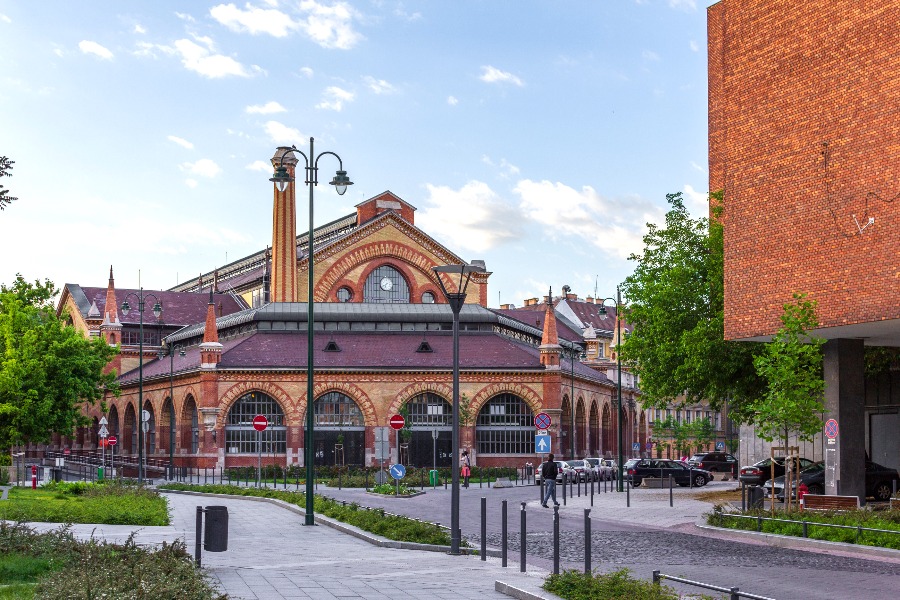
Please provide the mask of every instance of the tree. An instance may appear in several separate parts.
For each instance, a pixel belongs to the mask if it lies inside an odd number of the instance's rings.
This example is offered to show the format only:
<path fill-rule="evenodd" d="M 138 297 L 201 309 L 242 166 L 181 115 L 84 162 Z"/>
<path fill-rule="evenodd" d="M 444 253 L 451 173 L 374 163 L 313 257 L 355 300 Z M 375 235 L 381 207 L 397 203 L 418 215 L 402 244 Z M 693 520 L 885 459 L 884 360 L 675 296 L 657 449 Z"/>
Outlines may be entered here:
<path fill-rule="evenodd" d="M 0 159 L 0 177 L 6 176 L 11 177 L 12 175 L 9 171 L 13 169 L 12 165 L 16 162 L 10 160 L 3 155 Z M 8 196 L 9 190 L 4 190 L 2 185 L 0 185 L 0 210 L 4 210 L 5 206 L 18 199 L 19 198 Z"/>
<path fill-rule="evenodd" d="M 761 344 L 724 341 L 723 229 L 721 222 L 723 208 L 721 192 L 710 195 L 713 218 L 692 219 L 684 205 L 680 193 L 666 195 L 670 207 L 663 228 L 649 222 L 642 253 L 628 257 L 637 263 L 634 273 L 625 280 L 621 289 L 627 300 L 623 316 L 634 328 L 621 345 L 622 358 L 640 375 L 643 405 L 662 408 L 675 403 L 690 404 L 705 400 L 717 411 L 727 400 L 732 418 L 742 420 L 744 404 L 759 397 L 766 385 L 753 367 L 753 357 L 761 351 Z"/>
<path fill-rule="evenodd" d="M 58 293 L 50 281 L 29 283 L 18 274 L 12 286 L 0 285 L 0 448 L 7 449 L 25 442 L 42 443 L 48 442 L 52 433 L 72 435 L 74 428 L 89 423 L 83 412 L 84 406 L 102 402 L 104 391 L 109 390 L 118 395 L 115 372 L 104 373 L 104 369 L 118 351 L 100 338 L 87 339 L 56 314 L 51 299 Z"/>
<path fill-rule="evenodd" d="M 781 440 L 783 447 L 787 448 L 791 434 L 796 435 L 799 440 L 811 441 L 822 428 L 824 386 L 822 346 L 826 340 L 810 337 L 807 332 L 817 327 L 816 302 L 808 299 L 805 293 L 794 293 L 794 302 L 783 304 L 784 312 L 781 318 L 782 326 L 769 343 L 765 344 L 765 352 L 755 358 L 754 364 L 760 376 L 768 380 L 768 387 L 764 395 L 746 406 L 746 410 L 755 426 L 757 435 L 766 441 Z M 789 475 L 784 488 L 789 489 Z"/>

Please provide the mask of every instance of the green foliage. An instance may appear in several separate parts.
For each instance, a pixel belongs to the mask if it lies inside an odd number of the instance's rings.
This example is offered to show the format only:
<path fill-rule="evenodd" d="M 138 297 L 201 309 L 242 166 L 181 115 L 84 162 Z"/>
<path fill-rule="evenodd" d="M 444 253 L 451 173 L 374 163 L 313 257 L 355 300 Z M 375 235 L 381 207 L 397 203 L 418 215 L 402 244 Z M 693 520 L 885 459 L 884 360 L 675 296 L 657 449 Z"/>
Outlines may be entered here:
<path fill-rule="evenodd" d="M 746 410 L 750 420 L 755 426 L 757 435 L 768 441 L 780 438 L 786 447 L 791 434 L 796 434 L 799 439 L 810 441 L 822 428 L 823 397 L 824 391 L 822 346 L 826 340 L 809 337 L 806 332 L 817 327 L 818 323 L 815 312 L 816 302 L 807 299 L 807 294 L 794 293 L 794 303 L 785 303 L 782 318 L 782 326 L 769 343 L 765 345 L 765 351 L 754 359 L 754 364 L 760 376 L 768 380 L 768 388 L 763 396 L 747 405 Z"/>
<path fill-rule="evenodd" d="M 632 578 L 629 569 L 624 568 L 607 574 L 597 573 L 585 573 L 574 570 L 569 570 L 559 574 L 551 574 L 546 580 L 542 588 L 566 600 L 676 600 L 681 596 L 670 587 Z"/>
<path fill-rule="evenodd" d="M 888 372 L 893 365 L 897 365 L 900 358 L 900 349 L 896 348 L 866 346 L 864 349 L 864 362 L 866 375 L 871 376 L 877 376 Z"/>
<path fill-rule="evenodd" d="M 57 292 L 51 281 L 28 283 L 19 274 L 11 288 L 0 284 L 0 448 L 7 448 L 27 442 L 46 443 L 52 434 L 72 435 L 74 428 L 89 423 L 83 413 L 83 405 L 101 402 L 105 388 L 119 394 L 114 372 L 104 374 L 103 370 L 118 351 L 99 338 L 88 340 L 56 315 L 52 301 Z"/>
<path fill-rule="evenodd" d="M 0 503 L 0 519 L 35 522 L 115 524 L 160 526 L 169 524 L 168 508 L 165 500 L 156 491 L 149 488 L 111 483 L 101 484 L 78 482 L 74 483 L 54 483 L 35 490 L 28 488 L 13 488 L 10 492 L 8 501 Z"/>
<path fill-rule="evenodd" d="M 314 510 L 318 513 L 392 540 L 439 545 L 450 545 L 449 533 L 437 525 L 395 515 L 386 514 L 383 509 L 365 509 L 354 503 L 347 505 L 332 499 L 316 496 L 314 500 Z M 305 508 L 305 493 L 299 492 L 282 491 L 266 488 L 254 488 L 224 485 L 194 485 L 170 483 L 159 486 L 159 489 L 184 490 L 215 494 L 225 494 L 279 499 Z"/>
<path fill-rule="evenodd" d="M 762 532 L 798 537 L 802 537 L 803 533 L 802 521 L 807 521 L 808 538 L 814 539 L 889 548 L 900 550 L 900 510 L 873 511 L 866 509 L 841 511 L 807 511 L 802 513 L 802 520 L 797 520 L 797 512 L 776 511 L 775 516 L 779 521 L 762 521 Z M 727 513 L 717 510 L 706 515 L 708 524 L 720 527 L 743 530 L 757 531 L 757 521 L 753 519 L 727 517 Z M 756 510 L 746 513 L 753 516 L 771 517 L 771 513 L 763 510 Z M 898 533 L 874 532 L 863 531 L 858 535 L 857 527 L 893 531 Z M 815 523 L 847 526 L 847 528 L 816 526 Z"/>
<path fill-rule="evenodd" d="M 402 482 L 399 486 L 399 492 L 396 483 L 387 482 L 383 484 L 374 486 L 370 491 L 374 493 L 386 495 L 395 495 L 395 493 L 401 495 L 410 495 L 416 492 L 415 491 Z"/>
<path fill-rule="evenodd" d="M 675 444 L 676 453 L 681 455 L 690 453 L 692 446 L 702 447 L 709 443 L 714 438 L 715 430 L 709 419 L 702 419 L 689 422 L 679 421 L 670 415 L 664 421 L 654 424 L 654 434 L 672 438 Z"/>
<path fill-rule="evenodd" d="M 4 176 L 12 177 L 10 172 L 13 168 L 14 161 L 10 160 L 5 155 L 0 158 L 0 179 Z M 19 198 L 8 196 L 9 190 L 5 190 L 1 184 L 0 187 L 0 210 L 4 210 L 6 206 L 12 202 L 17 200 Z"/>
<path fill-rule="evenodd" d="M 666 195 L 671 206 L 663 227 L 650 223 L 644 239 L 644 252 L 628 257 L 637 263 L 634 273 L 624 281 L 620 289 L 626 298 L 625 318 L 634 330 L 621 344 L 621 357 L 640 375 L 644 406 L 663 408 L 679 399 L 690 405 L 704 399 L 717 411 L 727 399 L 732 417 L 740 421 L 742 404 L 759 397 L 766 384 L 753 368 L 753 357 L 761 351 L 761 345 L 753 343 L 724 341 L 723 240 L 721 193 L 710 194 L 714 218 L 692 219 L 679 193 Z"/>

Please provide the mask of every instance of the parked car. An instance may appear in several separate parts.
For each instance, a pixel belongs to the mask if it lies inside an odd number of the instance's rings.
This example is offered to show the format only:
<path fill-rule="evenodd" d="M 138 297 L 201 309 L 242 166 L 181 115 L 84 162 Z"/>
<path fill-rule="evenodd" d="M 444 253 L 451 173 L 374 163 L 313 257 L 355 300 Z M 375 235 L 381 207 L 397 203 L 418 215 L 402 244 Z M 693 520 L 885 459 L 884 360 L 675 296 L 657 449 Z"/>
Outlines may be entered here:
<path fill-rule="evenodd" d="M 594 475 L 595 480 L 609 481 L 615 478 L 615 469 L 603 459 L 597 458 L 587 458 L 583 459 L 590 464 Z"/>
<path fill-rule="evenodd" d="M 556 460 L 558 471 L 556 479 L 557 483 L 562 483 L 564 479 L 568 484 L 575 480 L 575 474 L 574 470 L 566 461 Z M 537 466 L 535 476 L 535 483 L 540 486 L 542 478 L 541 471 L 542 463 Z"/>
<path fill-rule="evenodd" d="M 665 459 L 631 459 L 624 464 L 626 478 L 631 481 L 634 487 L 638 487 L 645 478 L 661 478 L 667 480 L 671 474 L 675 483 L 681 486 L 689 486 L 693 480 L 694 487 L 702 487 L 714 478 L 710 472 L 703 469 L 693 469 L 681 461 Z"/>
<path fill-rule="evenodd" d="M 593 471 L 589 463 L 584 460 L 577 459 L 575 460 L 568 460 L 567 463 L 574 473 L 574 481 L 588 481 L 593 475 Z"/>
<path fill-rule="evenodd" d="M 879 501 L 888 501 L 892 496 L 894 481 L 900 485 L 900 477 L 896 469 L 889 468 L 869 461 L 866 465 L 865 482 L 865 492 L 867 497 L 871 497 Z M 823 494 L 825 490 L 825 469 L 824 462 L 818 462 L 800 472 L 800 481 L 806 484 L 810 494 Z M 783 502 L 785 498 L 785 476 L 783 475 L 772 480 L 766 481 L 764 485 L 766 495 L 771 495 L 774 480 L 774 486 L 775 496 L 778 500 Z M 797 482 L 792 482 L 791 498 L 796 498 Z"/>
<path fill-rule="evenodd" d="M 691 456 L 687 462 L 691 466 L 713 472 L 732 473 L 736 478 L 738 469 L 737 459 L 731 454 L 723 452 L 709 452 L 705 453 L 698 453 Z"/>
<path fill-rule="evenodd" d="M 741 467 L 738 478 L 740 482 L 749 485 L 760 485 L 764 482 L 772 478 L 772 458 L 767 458 L 749 466 Z M 784 475 L 785 471 L 785 457 L 776 457 L 774 460 L 774 476 L 777 477 Z M 799 466 L 799 470 L 803 470 L 808 468 L 814 464 L 813 461 L 803 458 L 798 458 Z"/>
<path fill-rule="evenodd" d="M 608 467 L 612 469 L 612 480 L 616 480 L 618 476 L 619 468 L 618 464 L 616 460 L 608 459 L 603 459 L 603 461 Z"/>

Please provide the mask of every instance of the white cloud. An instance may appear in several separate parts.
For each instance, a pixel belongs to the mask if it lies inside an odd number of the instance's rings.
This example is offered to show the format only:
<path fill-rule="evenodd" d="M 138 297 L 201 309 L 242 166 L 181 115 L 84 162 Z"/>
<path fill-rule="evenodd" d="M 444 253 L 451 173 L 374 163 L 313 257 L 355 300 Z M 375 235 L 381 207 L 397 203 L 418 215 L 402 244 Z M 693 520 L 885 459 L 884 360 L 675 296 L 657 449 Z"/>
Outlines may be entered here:
<path fill-rule="evenodd" d="M 417 225 L 430 232 L 440 239 L 452 240 L 452 247 L 477 252 L 484 252 L 498 245 L 523 237 L 524 232 L 521 226 L 522 219 L 517 209 L 499 196 L 485 183 L 478 181 L 470 181 L 458 190 L 443 186 L 426 185 L 429 194 L 425 207 L 418 210 L 416 215 Z"/>
<path fill-rule="evenodd" d="M 459 102 L 457 98 L 453 96 L 449 96 L 447 100 L 447 103 L 452 106 L 456 106 Z"/>
<path fill-rule="evenodd" d="M 524 82 L 519 78 L 511 73 L 502 71 L 492 66 L 482 66 L 482 74 L 479 79 L 487 83 L 510 83 L 519 87 L 524 87 Z"/>
<path fill-rule="evenodd" d="M 481 161 L 485 164 L 491 167 L 498 168 L 500 176 L 503 178 L 508 178 L 511 176 L 518 175 L 520 171 L 518 167 L 508 162 L 505 158 L 500 161 L 499 166 L 487 155 L 482 155 Z"/>
<path fill-rule="evenodd" d="M 694 52 L 698 52 L 700 49 L 699 44 L 694 40 L 690 40 L 689 45 L 690 49 Z"/>
<path fill-rule="evenodd" d="M 685 199 L 685 205 L 694 217 L 709 217 L 709 194 L 696 191 L 691 185 L 685 184 L 683 191 L 683 195 Z"/>
<path fill-rule="evenodd" d="M 185 180 L 185 184 L 192 189 L 197 187 L 198 183 L 195 179 L 189 178 Z"/>
<path fill-rule="evenodd" d="M 687 11 L 692 10 L 696 10 L 696 0 L 668 0 L 668 4 L 671 8 L 683 10 Z"/>
<path fill-rule="evenodd" d="M 11 18 L 4 14 L 0 13 L 0 21 L 7 23 L 12 23 L 12 22 Z"/>
<path fill-rule="evenodd" d="M 690 161 L 690 165 L 695 169 L 701 172 L 704 172 L 705 170 L 703 166 L 699 164 L 694 161 Z"/>
<path fill-rule="evenodd" d="M 654 61 L 658 61 L 660 58 L 658 54 L 652 51 L 648 50 L 644 50 L 642 53 L 642 58 L 645 60 Z"/>
<path fill-rule="evenodd" d="M 256 160 L 245 167 L 246 169 L 256 171 L 268 172 L 272 172 L 273 169 L 271 163 L 261 160 Z"/>
<path fill-rule="evenodd" d="M 376 94 L 390 94 L 395 92 L 396 90 L 390 83 L 384 80 L 377 80 L 369 75 L 362 78 L 371 91 L 372 91 Z"/>
<path fill-rule="evenodd" d="M 209 78 L 218 78 L 232 76 L 250 77 L 250 73 L 241 63 L 230 57 L 219 54 L 212 54 L 209 48 L 205 48 L 187 39 L 181 39 L 174 43 L 175 48 L 181 56 L 183 65 L 188 69 Z"/>
<path fill-rule="evenodd" d="M 401 2 L 394 10 L 394 15 L 406 21 L 411 22 L 419 20 L 422 18 L 422 14 L 418 11 L 414 12 L 407 12 Z"/>
<path fill-rule="evenodd" d="M 85 54 L 92 54 L 103 59 L 109 60 L 113 58 L 113 53 L 103 46 L 96 42 L 87 40 L 82 40 L 78 45 L 79 49 Z"/>
<path fill-rule="evenodd" d="M 245 111 L 249 114 L 271 114 L 283 112 L 287 110 L 279 103 L 275 101 L 270 101 L 263 105 L 256 105 L 246 106 Z"/>
<path fill-rule="evenodd" d="M 310 79 L 313 77 L 314 73 L 313 69 L 309 67 L 303 67 L 299 69 L 299 72 L 306 77 Z"/>
<path fill-rule="evenodd" d="M 208 178 L 212 178 L 218 175 L 222 170 L 212 159 L 201 159 L 192 163 L 188 162 L 182 163 L 181 168 L 184 171 L 194 175 Z"/>
<path fill-rule="evenodd" d="M 194 145 L 190 142 L 182 138 L 172 135 L 168 135 L 167 139 L 187 149 L 193 149 Z"/>
<path fill-rule="evenodd" d="M 639 198 L 631 198 L 617 202 L 601 197 L 593 188 L 586 186 L 580 191 L 560 183 L 541 181 L 521 180 L 513 190 L 521 197 L 520 207 L 526 217 L 544 227 L 545 234 L 552 239 L 577 238 L 612 256 L 624 258 L 642 249 L 642 238 L 647 222 L 661 222 L 664 213 L 656 206 Z"/>
<path fill-rule="evenodd" d="M 133 32 L 137 34 L 145 34 L 147 30 L 141 25 L 136 23 L 133 29 Z"/>
<path fill-rule="evenodd" d="M 266 9 L 255 7 L 247 2 L 245 11 L 232 4 L 220 4 L 210 9 L 210 15 L 221 24 L 233 31 L 242 32 L 248 32 L 253 35 L 263 33 L 279 38 L 286 37 L 293 31 L 299 28 L 299 24 L 294 22 L 287 14 L 275 9 Z"/>
<path fill-rule="evenodd" d="M 311 0 L 301 0 L 299 7 L 300 11 L 306 14 L 306 18 L 300 24 L 305 34 L 319 45 L 325 48 L 350 49 L 365 38 L 353 29 L 353 20 L 359 14 L 345 2 L 336 2 L 330 6 Z"/>
<path fill-rule="evenodd" d="M 323 100 L 315 107 L 320 109 L 333 110 L 339 112 L 342 110 L 344 102 L 352 102 L 355 96 L 352 92 L 347 91 L 335 86 L 328 86 L 323 93 Z"/>
<path fill-rule="evenodd" d="M 268 121 L 265 125 L 265 130 L 271 141 L 278 144 L 282 143 L 289 144 L 295 143 L 303 138 L 299 130 L 287 126 L 277 121 Z"/>
<path fill-rule="evenodd" d="M 189 22 L 196 22 L 196 19 L 192 16 L 188 14 L 185 13 L 175 12 L 176 17 L 177 17 L 182 20 Z"/>

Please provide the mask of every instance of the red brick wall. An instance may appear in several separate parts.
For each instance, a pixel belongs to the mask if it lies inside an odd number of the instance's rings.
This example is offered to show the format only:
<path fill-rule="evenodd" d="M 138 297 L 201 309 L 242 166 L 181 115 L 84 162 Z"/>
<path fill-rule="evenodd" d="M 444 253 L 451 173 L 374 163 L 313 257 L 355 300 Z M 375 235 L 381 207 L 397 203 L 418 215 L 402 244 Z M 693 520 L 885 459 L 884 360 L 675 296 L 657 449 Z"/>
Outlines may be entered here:
<path fill-rule="evenodd" d="M 708 8 L 709 140 L 710 190 L 725 189 L 725 335 L 732 340 L 773 333 L 780 325 L 781 307 L 795 291 L 807 292 L 819 302 L 819 320 L 823 327 L 900 318 L 897 295 L 900 267 L 900 199 L 888 203 L 869 194 L 891 200 L 900 190 L 900 3 L 877 0 L 830 0 L 826 3 L 777 0 L 724 0 Z M 876 223 L 860 233 L 852 218 L 854 214 L 862 226 L 871 215 Z M 822 150 L 828 144 L 827 172 Z"/>

